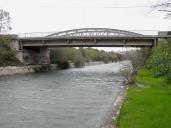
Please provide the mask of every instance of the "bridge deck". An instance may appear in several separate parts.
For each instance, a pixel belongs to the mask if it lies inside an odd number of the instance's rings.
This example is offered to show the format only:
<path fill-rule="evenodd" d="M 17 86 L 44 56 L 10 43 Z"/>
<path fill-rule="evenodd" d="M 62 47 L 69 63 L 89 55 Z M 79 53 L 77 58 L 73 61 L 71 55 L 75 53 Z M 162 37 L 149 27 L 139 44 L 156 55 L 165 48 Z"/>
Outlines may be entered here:
<path fill-rule="evenodd" d="M 92 37 L 41 37 L 23 38 L 19 38 L 19 41 L 22 45 L 22 47 L 60 47 L 121 47 L 125 46 L 134 47 L 152 47 L 157 39 L 155 36 L 125 36 L 115 37 L 111 36 L 105 37 L 94 37 L 90 36 Z"/>

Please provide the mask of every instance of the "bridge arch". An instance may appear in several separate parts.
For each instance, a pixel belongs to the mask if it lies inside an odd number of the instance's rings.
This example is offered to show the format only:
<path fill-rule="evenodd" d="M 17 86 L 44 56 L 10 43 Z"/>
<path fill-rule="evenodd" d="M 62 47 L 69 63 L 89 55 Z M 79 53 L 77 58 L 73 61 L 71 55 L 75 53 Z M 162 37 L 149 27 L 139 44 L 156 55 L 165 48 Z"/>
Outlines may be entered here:
<path fill-rule="evenodd" d="M 126 37 L 131 36 L 142 36 L 144 35 L 128 31 L 115 29 L 103 28 L 83 28 L 79 29 L 75 29 L 64 31 L 59 32 L 48 35 L 47 37 L 117 37 L 128 36 Z"/>

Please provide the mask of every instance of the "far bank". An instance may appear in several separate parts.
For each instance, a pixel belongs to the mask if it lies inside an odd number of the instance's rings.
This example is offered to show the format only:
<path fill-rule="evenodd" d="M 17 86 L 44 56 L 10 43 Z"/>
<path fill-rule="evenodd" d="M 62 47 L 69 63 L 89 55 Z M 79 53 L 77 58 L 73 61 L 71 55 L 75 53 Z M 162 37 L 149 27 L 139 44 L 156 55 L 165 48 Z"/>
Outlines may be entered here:
<path fill-rule="evenodd" d="M 63 70 L 56 64 L 53 64 L 49 65 L 33 65 L 13 66 L 0 67 L 0 76 L 6 76 L 10 75 L 23 74 L 31 73 L 42 72 L 46 72 L 54 70 Z M 104 62 L 100 61 L 96 62 L 93 62 L 85 63 L 85 66 L 89 66 L 96 65 L 104 64 Z M 68 68 L 66 69 L 72 68 L 76 68 L 73 63 L 70 63 Z M 112 63 L 111 61 L 110 63 Z"/>

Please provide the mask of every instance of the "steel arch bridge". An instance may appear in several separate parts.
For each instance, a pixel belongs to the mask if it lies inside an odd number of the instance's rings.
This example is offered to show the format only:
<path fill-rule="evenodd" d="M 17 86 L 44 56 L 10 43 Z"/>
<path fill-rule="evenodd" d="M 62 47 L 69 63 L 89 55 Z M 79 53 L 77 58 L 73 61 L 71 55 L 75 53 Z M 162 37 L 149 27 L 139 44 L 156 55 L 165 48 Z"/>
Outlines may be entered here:
<path fill-rule="evenodd" d="M 135 37 L 139 36 L 143 36 L 144 35 L 128 31 L 115 29 L 103 28 L 83 28 L 79 29 L 75 29 L 59 32 L 51 34 L 45 37 L 121 37 L 125 36 L 128 37 L 132 36 Z"/>
<path fill-rule="evenodd" d="M 149 35 L 144 35 L 128 31 L 115 29 L 103 28 L 82 28 L 80 29 L 76 29 L 70 30 L 54 33 L 41 33 L 38 35 L 36 35 L 40 33 L 34 33 L 29 34 L 24 37 L 21 37 L 13 39 L 12 42 L 13 45 L 15 50 L 18 51 L 19 59 L 22 62 L 28 64 L 49 64 L 50 60 L 50 48 L 57 47 L 155 47 L 157 44 L 157 40 L 164 37 L 165 39 L 165 36 L 161 37 L 156 35 L 157 36 Z M 38 59 L 39 60 L 34 62 L 36 56 L 42 56 Z M 29 58 L 28 60 L 23 57 L 26 56 Z"/>
<path fill-rule="evenodd" d="M 33 32 L 33 36 L 29 37 L 25 36 L 24 38 L 18 38 L 20 49 L 32 47 L 36 48 L 37 47 L 126 47 L 152 47 L 156 45 L 157 37 L 148 35 L 148 36 L 133 32 L 122 30 L 106 28 L 83 28 L 79 29 L 75 29 L 64 31 L 53 33 L 43 33 L 46 35 L 42 36 L 35 36 Z"/>

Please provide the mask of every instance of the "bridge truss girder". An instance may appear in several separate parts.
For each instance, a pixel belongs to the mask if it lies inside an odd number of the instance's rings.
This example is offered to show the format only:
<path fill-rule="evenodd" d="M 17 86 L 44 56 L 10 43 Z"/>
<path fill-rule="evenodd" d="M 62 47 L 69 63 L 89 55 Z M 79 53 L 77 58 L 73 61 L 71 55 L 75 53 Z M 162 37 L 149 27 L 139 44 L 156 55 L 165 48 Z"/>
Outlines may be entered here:
<path fill-rule="evenodd" d="M 130 36 L 143 36 L 143 35 L 136 33 L 128 31 L 115 29 L 101 28 L 84 28 L 80 29 L 76 29 L 64 31 L 56 33 L 51 34 L 46 37 L 115 37 Z"/>

